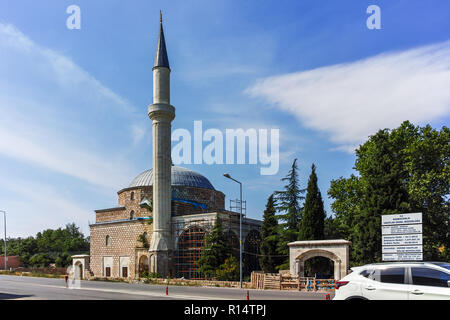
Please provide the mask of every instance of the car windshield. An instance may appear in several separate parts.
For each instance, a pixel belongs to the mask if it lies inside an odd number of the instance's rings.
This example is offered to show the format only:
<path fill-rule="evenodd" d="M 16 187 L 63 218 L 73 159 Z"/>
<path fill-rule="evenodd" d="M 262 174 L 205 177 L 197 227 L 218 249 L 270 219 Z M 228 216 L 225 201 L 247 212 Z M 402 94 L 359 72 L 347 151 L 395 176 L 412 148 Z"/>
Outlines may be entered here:
<path fill-rule="evenodd" d="M 443 263 L 434 263 L 434 264 L 447 269 L 450 270 L 450 263 L 446 263 L 442 262 Z"/>

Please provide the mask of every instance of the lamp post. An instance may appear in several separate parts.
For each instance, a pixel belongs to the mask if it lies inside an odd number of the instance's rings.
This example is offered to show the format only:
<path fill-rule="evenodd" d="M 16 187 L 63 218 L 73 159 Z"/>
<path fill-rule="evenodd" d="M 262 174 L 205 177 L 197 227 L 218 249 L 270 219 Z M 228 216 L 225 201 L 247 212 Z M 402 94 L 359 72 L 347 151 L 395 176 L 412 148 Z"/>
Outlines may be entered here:
<path fill-rule="evenodd" d="M 236 180 L 226 173 L 224 176 L 225 177 L 232 180 L 236 182 L 240 185 L 240 210 L 239 229 L 239 245 L 240 257 L 239 261 L 240 277 L 240 288 L 242 288 L 242 183 Z"/>
<path fill-rule="evenodd" d="M 7 255 L 6 238 L 6 211 L 2 210 L 0 210 L 0 212 L 3 212 L 4 216 L 4 236 L 5 234 L 4 243 L 4 250 L 5 248 L 4 257 L 4 266 L 5 272 L 7 269 Z"/>

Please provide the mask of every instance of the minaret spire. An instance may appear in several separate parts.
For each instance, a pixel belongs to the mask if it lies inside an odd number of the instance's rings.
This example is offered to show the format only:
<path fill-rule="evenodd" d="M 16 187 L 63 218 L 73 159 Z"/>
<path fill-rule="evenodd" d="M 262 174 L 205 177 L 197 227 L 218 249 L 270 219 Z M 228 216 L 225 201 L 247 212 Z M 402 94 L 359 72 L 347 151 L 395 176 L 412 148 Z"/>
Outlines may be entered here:
<path fill-rule="evenodd" d="M 164 34 L 163 30 L 162 19 L 162 13 L 160 10 L 160 27 L 158 41 L 155 58 L 154 64 L 154 68 L 157 67 L 166 67 L 170 69 L 167 53 Z"/>

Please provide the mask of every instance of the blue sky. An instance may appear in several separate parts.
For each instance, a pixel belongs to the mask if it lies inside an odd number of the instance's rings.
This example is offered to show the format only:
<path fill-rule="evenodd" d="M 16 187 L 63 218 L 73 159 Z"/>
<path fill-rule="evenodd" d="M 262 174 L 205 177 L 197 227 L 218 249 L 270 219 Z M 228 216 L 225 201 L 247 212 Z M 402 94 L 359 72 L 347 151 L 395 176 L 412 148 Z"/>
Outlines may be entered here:
<path fill-rule="evenodd" d="M 437 128 L 450 123 L 450 4 L 447 0 L 421 1 L 345 1 L 134 1 L 130 4 L 123 1 L 10 1 L 0 0 L 0 208 L 8 213 L 8 236 L 28 236 L 46 228 L 56 228 L 73 221 L 88 235 L 88 223 L 95 220 L 94 210 L 117 205 L 117 191 L 126 186 L 141 172 L 151 167 L 151 122 L 147 116 L 147 105 L 152 102 L 152 69 L 159 25 L 159 9 L 163 11 L 165 36 L 171 68 L 171 103 L 177 108 L 173 128 L 193 129 L 193 120 L 203 120 L 203 129 L 250 128 L 280 128 L 280 168 L 277 175 L 261 177 L 258 165 L 185 165 L 209 177 L 215 188 L 226 193 L 227 199 L 239 197 L 239 186 L 221 176 L 226 172 L 243 182 L 249 217 L 261 218 L 268 195 L 284 186 L 279 180 L 287 174 L 294 157 L 299 161 L 301 185 L 305 188 L 312 163 L 316 163 L 320 189 L 325 201 L 327 213 L 331 214 L 327 192 L 331 179 L 351 175 L 355 158 L 352 149 L 381 128 L 394 128 L 406 119 L 421 125 L 429 123 Z M 66 29 L 66 8 L 73 3 L 81 7 L 81 30 Z M 381 30 L 368 30 L 366 8 L 373 3 L 381 8 Z"/>

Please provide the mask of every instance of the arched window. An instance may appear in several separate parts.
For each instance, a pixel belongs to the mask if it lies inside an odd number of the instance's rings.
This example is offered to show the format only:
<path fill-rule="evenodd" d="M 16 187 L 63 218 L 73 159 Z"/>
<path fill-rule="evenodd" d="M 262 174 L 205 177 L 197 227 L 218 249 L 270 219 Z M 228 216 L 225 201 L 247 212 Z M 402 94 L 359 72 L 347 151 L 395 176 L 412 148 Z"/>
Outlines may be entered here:
<path fill-rule="evenodd" d="M 110 242 L 110 237 L 111 236 L 107 235 L 105 241 L 106 246 L 109 246 Z"/>
<path fill-rule="evenodd" d="M 135 217 L 135 212 L 132 210 L 130 213 L 130 220 L 133 220 Z"/>
<path fill-rule="evenodd" d="M 190 227 L 179 236 L 177 255 L 175 257 L 175 264 L 177 275 L 177 277 L 183 277 L 187 279 L 204 279 L 204 274 L 200 272 L 197 262 L 201 255 L 202 250 L 205 246 L 206 243 L 205 232 L 201 227 Z"/>
<path fill-rule="evenodd" d="M 261 236 L 258 230 L 251 230 L 247 235 L 243 245 L 244 254 L 243 255 L 243 272 L 244 276 L 250 275 L 252 271 L 260 270 L 259 261 L 258 257 L 260 253 Z"/>
<path fill-rule="evenodd" d="M 134 192 L 132 191 L 130 196 L 130 200 L 134 200 Z"/>

